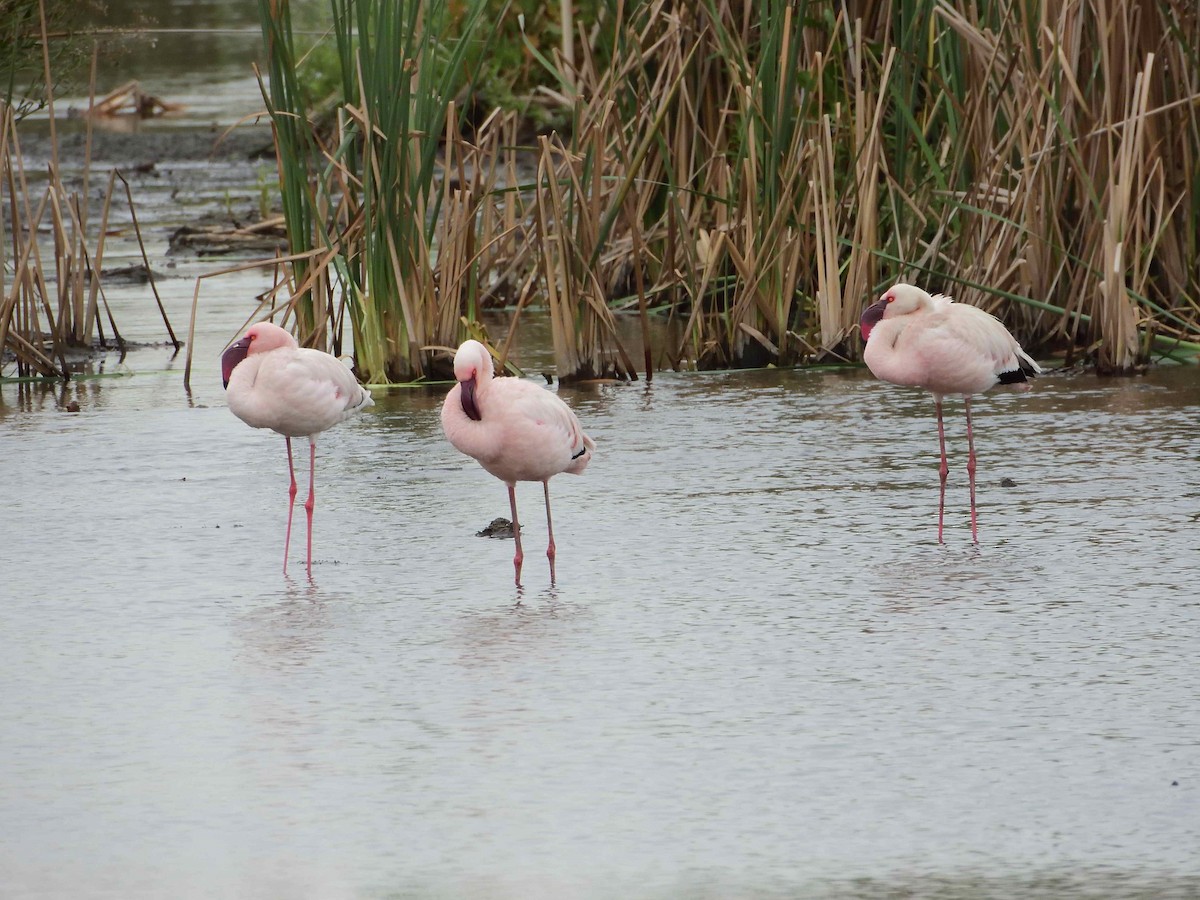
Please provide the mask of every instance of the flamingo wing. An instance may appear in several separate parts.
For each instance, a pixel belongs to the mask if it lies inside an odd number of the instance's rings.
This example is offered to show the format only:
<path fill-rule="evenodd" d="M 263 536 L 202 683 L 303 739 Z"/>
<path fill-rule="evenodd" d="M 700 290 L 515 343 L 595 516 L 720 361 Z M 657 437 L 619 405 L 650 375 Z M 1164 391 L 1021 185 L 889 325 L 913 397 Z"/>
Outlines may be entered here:
<path fill-rule="evenodd" d="M 947 318 L 952 328 L 961 341 L 970 346 L 984 360 L 989 364 L 993 373 L 998 377 L 1011 372 L 1024 372 L 1035 374 L 1042 371 L 1036 362 L 1024 352 L 1014 337 L 997 318 L 985 311 L 974 306 L 955 304 L 951 309 L 953 315 Z"/>
<path fill-rule="evenodd" d="M 270 428 L 292 436 L 314 435 L 339 423 L 361 409 L 374 404 L 370 396 L 341 361 L 326 353 L 310 349 L 275 350 L 263 357 L 254 386 L 262 407 L 271 420 Z"/>
<path fill-rule="evenodd" d="M 514 411 L 528 423 L 545 432 L 544 440 L 553 445 L 557 452 L 566 453 L 568 460 L 578 458 L 595 445 L 583 432 L 577 416 L 564 401 L 555 394 L 531 382 L 512 380 Z"/>

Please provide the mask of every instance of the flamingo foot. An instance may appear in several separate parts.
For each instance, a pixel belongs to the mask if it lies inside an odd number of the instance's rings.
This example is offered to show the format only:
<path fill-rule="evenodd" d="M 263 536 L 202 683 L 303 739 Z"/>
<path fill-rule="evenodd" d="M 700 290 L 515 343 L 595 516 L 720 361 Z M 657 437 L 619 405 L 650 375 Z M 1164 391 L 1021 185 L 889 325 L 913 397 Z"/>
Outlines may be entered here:
<path fill-rule="evenodd" d="M 548 535 L 548 545 L 546 553 L 549 561 L 550 573 L 550 579 L 552 586 L 555 582 L 555 567 L 556 547 L 553 532 L 550 500 L 549 495 L 549 479 L 543 481 L 545 501 Z"/>
<path fill-rule="evenodd" d="M 969 452 L 967 468 L 969 477 L 970 493 L 970 504 L 972 539 L 974 543 L 978 545 L 976 495 L 976 458 L 973 441 L 970 398 L 966 397 L 965 404 L 967 427 L 967 433 Z"/>
<path fill-rule="evenodd" d="M 286 575 L 290 544 L 290 535 L 292 527 L 294 503 L 297 492 L 297 485 L 295 477 L 291 441 L 291 437 L 286 437 L 290 481 L 289 494 L 289 503 L 287 523 L 285 535 L 285 543 L 283 565 L 283 574 Z"/>
<path fill-rule="evenodd" d="M 935 402 L 936 407 L 940 454 L 940 460 L 939 473 L 940 481 L 938 527 L 938 543 L 943 544 L 945 493 L 948 474 L 948 467 L 945 442 L 942 402 L 939 396 Z"/>
<path fill-rule="evenodd" d="M 515 491 L 515 484 L 508 485 L 514 539 L 516 547 L 514 558 L 515 583 L 519 588 L 521 585 L 521 572 L 524 556 L 521 542 L 520 525 L 518 518 Z"/>
<path fill-rule="evenodd" d="M 310 488 L 308 497 L 304 505 L 307 519 L 307 538 L 306 559 L 307 575 L 310 580 L 312 579 L 312 549 L 313 515 L 315 508 L 315 443 L 310 440 Z"/>

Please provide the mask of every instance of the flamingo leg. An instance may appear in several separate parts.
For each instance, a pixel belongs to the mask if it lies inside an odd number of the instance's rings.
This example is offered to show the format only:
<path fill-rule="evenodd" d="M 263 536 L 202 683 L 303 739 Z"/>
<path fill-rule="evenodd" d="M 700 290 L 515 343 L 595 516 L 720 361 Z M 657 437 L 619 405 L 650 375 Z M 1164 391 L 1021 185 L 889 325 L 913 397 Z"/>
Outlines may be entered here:
<path fill-rule="evenodd" d="M 291 438 L 286 436 L 290 480 L 289 495 L 289 506 L 287 524 L 285 536 L 285 547 L 283 567 L 283 572 L 286 576 L 290 541 L 290 537 L 295 497 L 297 493 L 297 485 L 294 472 Z"/>
<path fill-rule="evenodd" d="M 310 580 L 312 576 L 312 524 L 315 505 L 315 441 L 310 436 L 310 481 L 308 497 L 304 505 L 307 519 L 307 553 L 306 557 L 307 573 Z"/>
<path fill-rule="evenodd" d="M 548 532 L 548 541 L 547 556 L 549 560 L 551 585 L 555 583 L 555 568 L 556 546 L 554 541 L 551 514 L 548 480 L 543 481 L 545 497 L 546 513 Z"/>
<path fill-rule="evenodd" d="M 935 401 L 937 416 L 938 431 L 940 452 L 940 465 L 939 469 L 940 483 L 938 529 L 938 538 L 939 544 L 943 543 L 944 507 L 946 486 L 948 474 L 948 467 L 945 442 L 942 401 L 939 396 Z"/>
<path fill-rule="evenodd" d="M 969 396 L 964 398 L 967 427 L 967 435 L 969 451 L 967 468 L 969 477 L 971 522 L 973 542 L 978 545 L 975 478 L 976 474 L 976 457 L 974 447 L 971 414 L 971 402 Z"/>
<path fill-rule="evenodd" d="M 520 525 L 518 520 L 515 490 L 515 484 L 509 484 L 508 489 L 512 519 L 512 524 L 516 550 L 514 558 L 515 582 L 519 588 L 523 556 L 520 531 Z"/>

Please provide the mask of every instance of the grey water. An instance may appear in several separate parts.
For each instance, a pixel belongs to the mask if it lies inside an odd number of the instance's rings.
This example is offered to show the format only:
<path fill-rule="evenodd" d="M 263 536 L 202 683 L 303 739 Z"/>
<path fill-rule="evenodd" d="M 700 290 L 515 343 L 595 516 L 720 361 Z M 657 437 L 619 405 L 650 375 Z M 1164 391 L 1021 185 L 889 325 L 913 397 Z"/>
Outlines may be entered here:
<path fill-rule="evenodd" d="M 201 291 L 190 396 L 145 286 L 115 286 L 108 297 L 125 337 L 150 346 L 97 360 L 65 387 L 0 383 L 0 896 L 22 898 L 1200 897 L 1199 708 L 1200 372 L 1167 367 L 1125 380 L 1053 371 L 1025 395 L 992 394 L 975 402 L 981 544 L 970 543 L 962 408 L 949 403 L 950 479 L 945 546 L 936 544 L 937 444 L 930 398 L 849 370 L 654 375 L 654 381 L 561 388 L 599 448 L 585 475 L 553 479 L 558 584 L 549 584 L 540 486 L 519 486 L 527 555 L 522 589 L 513 585 L 512 542 L 474 536 L 509 507 L 504 487 L 444 442 L 437 416 L 444 388 L 376 391 L 376 406 L 319 439 L 313 581 L 303 575 L 303 516 L 298 517 L 288 576 L 281 574 L 288 473 L 282 438 L 246 427 L 224 407 L 217 357 L 248 316 L 268 277 L 256 271 L 208 280 Z M 197 274 L 224 263 L 178 259 L 159 286 L 176 329 L 184 332 Z M 212 204 L 232 174 L 254 195 L 255 163 L 187 165 L 180 175 Z M 534 321 L 516 351 L 531 377 L 551 364 Z M 150 252 L 161 263 L 170 209 L 147 214 Z"/>
<path fill-rule="evenodd" d="M 1200 891 L 1197 738 L 1199 380 L 1194 370 L 1159 370 L 1132 380 L 1052 373 L 1025 396 L 997 395 L 977 402 L 982 542 L 970 544 L 961 420 L 952 420 L 947 544 L 936 544 L 936 439 L 928 398 L 854 374 L 780 371 L 686 375 L 562 391 L 600 447 L 586 474 L 553 480 L 559 583 L 549 584 L 539 486 L 520 486 L 528 546 L 523 590 L 512 584 L 512 543 L 473 534 L 508 508 L 504 488 L 440 437 L 438 390 L 376 393 L 376 406 L 319 440 L 314 580 L 304 578 L 301 518 L 287 578 L 281 572 L 287 472 L 282 438 L 247 428 L 223 407 L 216 357 L 235 320 L 205 333 L 190 401 L 175 370 L 136 371 L 165 350 L 131 353 L 133 374 L 42 393 L 4 384 L 0 420 L 5 531 L 0 609 L 0 866 L 5 896 L 477 897 L 876 896 L 1194 896 Z"/>

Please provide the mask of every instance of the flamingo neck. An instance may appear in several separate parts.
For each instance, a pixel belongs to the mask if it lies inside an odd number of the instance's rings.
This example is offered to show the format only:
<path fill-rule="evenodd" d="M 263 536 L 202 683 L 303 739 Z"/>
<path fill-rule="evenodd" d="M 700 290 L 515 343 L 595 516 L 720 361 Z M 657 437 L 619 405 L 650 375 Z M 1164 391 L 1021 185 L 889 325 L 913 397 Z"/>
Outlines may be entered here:
<path fill-rule="evenodd" d="M 462 408 L 467 417 L 475 421 L 480 421 L 482 417 L 475 398 L 477 387 L 477 381 L 475 376 L 460 382 L 460 400 Z"/>

